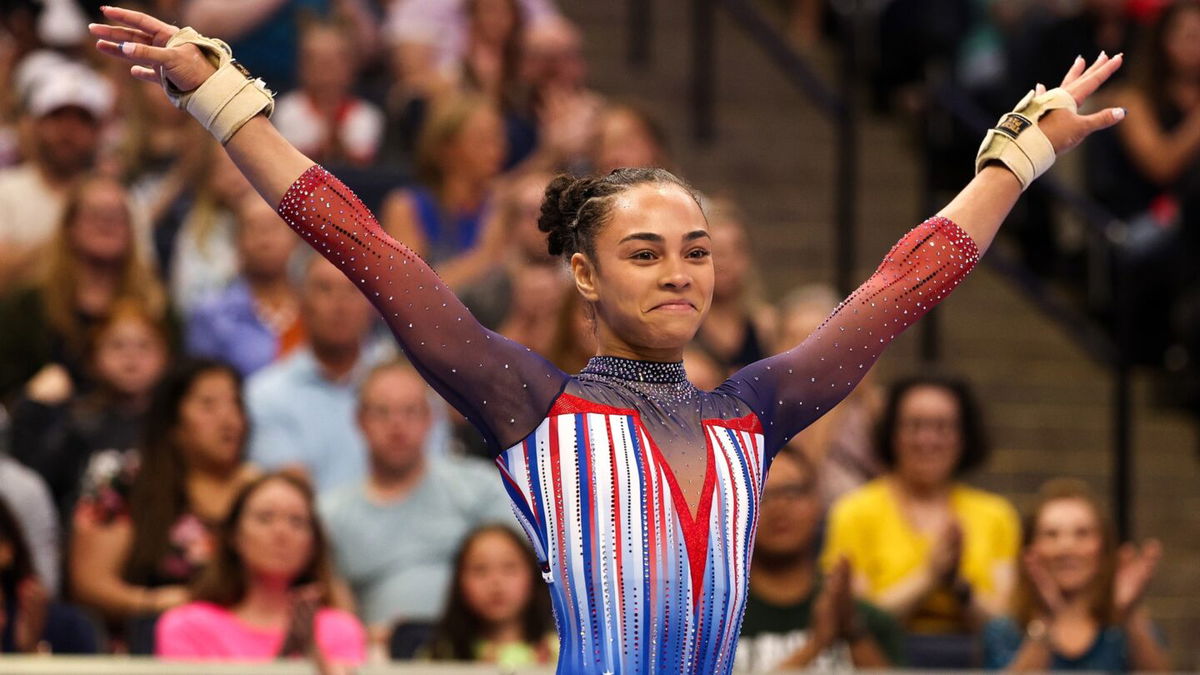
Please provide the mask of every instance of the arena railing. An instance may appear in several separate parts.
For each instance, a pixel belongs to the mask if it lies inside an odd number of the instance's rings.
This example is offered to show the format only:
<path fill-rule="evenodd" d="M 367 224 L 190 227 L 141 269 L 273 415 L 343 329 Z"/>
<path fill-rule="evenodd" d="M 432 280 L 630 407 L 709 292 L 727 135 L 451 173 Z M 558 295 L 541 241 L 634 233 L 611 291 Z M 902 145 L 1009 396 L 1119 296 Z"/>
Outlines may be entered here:
<path fill-rule="evenodd" d="M 830 4 L 837 26 L 839 67 L 836 87 L 826 83 L 765 14 L 748 0 L 688 0 L 691 5 L 691 53 L 690 94 L 692 135 L 701 144 L 715 137 L 714 113 L 716 98 L 716 14 L 721 9 L 735 22 L 834 127 L 836 136 L 834 234 L 834 275 L 836 288 L 845 295 L 853 289 L 855 281 L 857 215 L 854 202 L 858 179 L 858 123 L 854 92 L 858 82 L 857 36 L 864 25 L 862 14 L 877 0 L 836 0 Z M 1046 193 L 1056 205 L 1072 210 L 1086 224 L 1092 250 L 1089 287 L 1094 294 L 1107 292 L 1113 318 L 1112 326 L 1100 326 L 1088 313 L 1065 301 L 1021 261 L 995 248 L 984 258 L 987 264 L 1012 284 L 1034 307 L 1061 327 L 1091 358 L 1109 368 L 1113 381 L 1113 396 L 1110 407 L 1112 474 L 1110 485 L 1115 522 L 1123 540 L 1133 535 L 1131 506 L 1133 479 L 1132 446 L 1133 428 L 1131 390 L 1132 348 L 1131 295 L 1116 242 L 1123 237 L 1126 226 L 1093 200 L 1049 176 L 1044 176 L 1031 188 Z M 628 57 L 632 66 L 643 67 L 650 63 L 654 10 L 654 0 L 629 0 L 627 7 L 628 31 Z M 942 83 L 930 89 L 936 108 L 983 135 L 993 119 L 952 86 Z M 933 363 L 941 358 L 937 311 L 924 318 L 919 332 L 922 358 Z M 932 184 L 927 181 L 925 207 L 935 203 Z"/>

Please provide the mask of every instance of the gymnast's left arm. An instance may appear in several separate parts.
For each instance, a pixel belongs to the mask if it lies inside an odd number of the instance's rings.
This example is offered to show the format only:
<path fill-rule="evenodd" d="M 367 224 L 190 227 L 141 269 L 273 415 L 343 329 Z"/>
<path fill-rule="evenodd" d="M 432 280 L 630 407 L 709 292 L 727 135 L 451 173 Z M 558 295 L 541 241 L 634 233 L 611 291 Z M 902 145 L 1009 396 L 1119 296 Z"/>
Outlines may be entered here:
<path fill-rule="evenodd" d="M 764 425 L 767 449 L 772 453 L 849 394 L 892 340 L 944 298 L 967 275 L 987 248 L 1023 190 L 1052 164 L 1055 158 L 1075 147 L 1090 134 L 1120 122 L 1125 111 L 1111 108 L 1088 115 L 1078 114 L 1078 107 L 1122 65 L 1122 55 L 1110 58 L 1102 53 L 1090 66 L 1078 57 L 1059 88 L 1048 91 L 1040 84 L 986 136 L 977 161 L 977 175 L 946 207 L 903 237 L 886 256 L 874 274 L 837 307 L 827 320 L 799 345 L 783 353 L 746 366 L 720 387 L 746 402 Z"/>

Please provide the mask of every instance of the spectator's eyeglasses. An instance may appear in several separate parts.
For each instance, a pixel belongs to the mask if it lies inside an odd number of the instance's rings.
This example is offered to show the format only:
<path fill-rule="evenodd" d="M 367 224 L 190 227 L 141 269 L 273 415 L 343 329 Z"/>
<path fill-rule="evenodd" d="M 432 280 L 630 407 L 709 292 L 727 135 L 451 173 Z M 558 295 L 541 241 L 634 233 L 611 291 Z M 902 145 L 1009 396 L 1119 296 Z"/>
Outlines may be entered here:
<path fill-rule="evenodd" d="M 764 504 L 770 501 L 797 501 L 809 497 L 814 494 L 816 485 L 811 481 L 801 483 L 797 483 L 775 486 L 764 489 L 761 500 Z"/>

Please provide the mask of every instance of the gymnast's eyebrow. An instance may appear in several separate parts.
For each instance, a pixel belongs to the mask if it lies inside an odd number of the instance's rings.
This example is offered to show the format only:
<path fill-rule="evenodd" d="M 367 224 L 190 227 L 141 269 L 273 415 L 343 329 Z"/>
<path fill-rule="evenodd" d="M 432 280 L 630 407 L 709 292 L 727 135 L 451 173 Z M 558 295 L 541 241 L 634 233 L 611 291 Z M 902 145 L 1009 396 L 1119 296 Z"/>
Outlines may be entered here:
<path fill-rule="evenodd" d="M 621 239 L 618 243 L 619 244 L 632 240 L 639 240 L 662 244 L 666 242 L 665 238 L 657 233 L 645 232 L 633 233 Z M 701 238 L 710 237 L 709 233 L 704 230 L 696 230 L 689 233 L 684 236 L 684 241 L 692 241 Z"/>

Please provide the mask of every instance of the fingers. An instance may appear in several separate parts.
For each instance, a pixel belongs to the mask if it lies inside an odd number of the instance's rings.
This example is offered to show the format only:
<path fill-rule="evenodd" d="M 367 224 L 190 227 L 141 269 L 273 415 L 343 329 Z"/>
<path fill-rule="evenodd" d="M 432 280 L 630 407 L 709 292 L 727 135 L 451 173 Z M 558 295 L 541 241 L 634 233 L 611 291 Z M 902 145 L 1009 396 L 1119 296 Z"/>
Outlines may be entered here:
<path fill-rule="evenodd" d="M 168 64 L 176 56 L 172 50 L 133 42 L 116 43 L 105 40 L 97 40 L 97 49 L 102 53 L 116 58 L 120 58 L 145 67 L 156 67 Z"/>
<path fill-rule="evenodd" d="M 1065 87 L 1082 75 L 1087 66 L 1086 60 L 1081 56 L 1078 55 L 1062 82 L 1060 86 Z"/>
<path fill-rule="evenodd" d="M 137 79 L 156 84 L 160 84 L 161 82 L 159 74 L 156 70 L 142 66 L 132 66 L 130 72 L 133 77 Z"/>
<path fill-rule="evenodd" d="M 140 30 L 119 26 L 91 23 L 88 27 L 92 36 L 101 39 L 116 43 L 125 42 L 136 42 L 142 44 L 153 44 L 153 37 Z"/>
<path fill-rule="evenodd" d="M 1079 77 L 1064 87 L 1075 99 L 1077 104 L 1082 104 L 1101 85 L 1115 72 L 1123 65 L 1123 53 L 1110 58 L 1102 52 L 1099 58 Z"/>
<path fill-rule="evenodd" d="M 1122 108 L 1109 108 L 1092 114 L 1080 116 L 1080 119 L 1084 125 L 1088 134 L 1110 127 L 1118 123 L 1125 118 L 1126 111 Z"/>
<path fill-rule="evenodd" d="M 105 6 L 101 8 L 104 16 L 108 19 L 139 30 L 149 35 L 159 37 L 164 36 L 168 38 L 176 32 L 178 28 L 147 14 L 140 12 L 117 7 Z"/>

